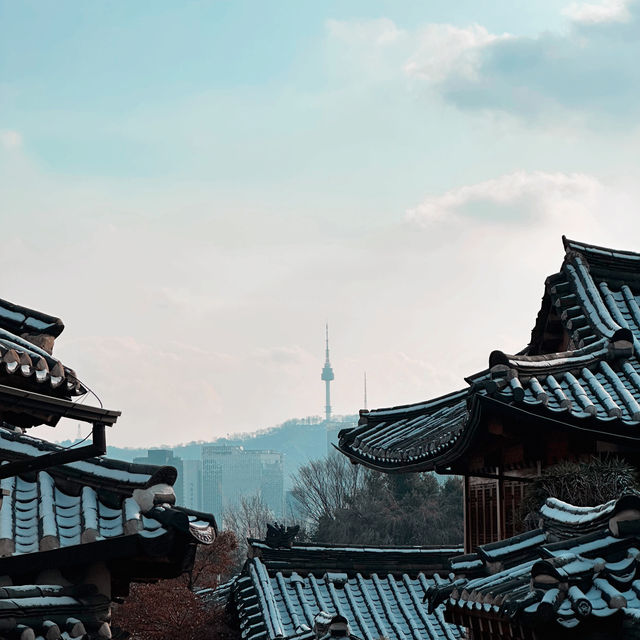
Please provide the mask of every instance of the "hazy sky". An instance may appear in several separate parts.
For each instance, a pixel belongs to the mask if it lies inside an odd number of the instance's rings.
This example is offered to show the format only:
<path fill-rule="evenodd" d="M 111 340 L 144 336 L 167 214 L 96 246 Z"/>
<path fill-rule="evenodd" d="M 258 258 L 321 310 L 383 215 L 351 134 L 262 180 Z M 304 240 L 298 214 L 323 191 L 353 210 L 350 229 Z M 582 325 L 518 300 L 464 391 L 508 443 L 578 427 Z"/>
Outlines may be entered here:
<path fill-rule="evenodd" d="M 0 212 L 3 224 L 0 296 L 62 317 L 67 327 L 54 352 L 123 417 L 108 435 L 110 444 L 141 445 L 184 442 L 270 426 L 292 417 L 322 414 L 323 323 L 330 321 L 336 413 L 354 413 L 362 406 L 362 374 L 367 371 L 371 407 L 423 400 L 463 386 L 463 376 L 486 367 L 492 349 L 514 352 L 526 345 L 547 277 L 562 261 L 561 235 L 640 251 L 640 5 L 629 0 L 566 4 L 554 0 L 288 1 L 0 2 Z M 76 435 L 74 428 L 39 431 L 50 439 Z"/>

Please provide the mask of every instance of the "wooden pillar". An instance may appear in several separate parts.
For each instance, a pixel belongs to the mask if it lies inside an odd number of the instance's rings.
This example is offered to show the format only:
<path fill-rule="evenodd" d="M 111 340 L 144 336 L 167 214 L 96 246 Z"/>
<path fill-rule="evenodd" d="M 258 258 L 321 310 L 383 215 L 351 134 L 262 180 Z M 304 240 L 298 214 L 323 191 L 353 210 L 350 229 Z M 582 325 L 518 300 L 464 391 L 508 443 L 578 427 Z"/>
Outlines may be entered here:
<path fill-rule="evenodd" d="M 469 476 L 465 474 L 463 484 L 464 515 L 464 553 L 471 553 L 471 523 L 470 502 L 471 500 L 469 488 Z"/>
<path fill-rule="evenodd" d="M 497 497 L 496 501 L 497 515 L 497 540 L 502 540 L 506 538 L 505 507 L 505 503 L 503 470 L 500 468 L 496 468 L 496 472 L 498 476 L 497 485 Z"/>

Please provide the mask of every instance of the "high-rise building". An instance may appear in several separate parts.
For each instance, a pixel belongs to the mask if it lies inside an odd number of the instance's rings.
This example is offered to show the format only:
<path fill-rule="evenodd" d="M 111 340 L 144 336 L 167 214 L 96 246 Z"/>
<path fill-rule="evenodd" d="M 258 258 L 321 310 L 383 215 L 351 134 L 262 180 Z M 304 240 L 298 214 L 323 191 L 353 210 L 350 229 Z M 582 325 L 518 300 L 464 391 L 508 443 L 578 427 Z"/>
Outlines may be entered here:
<path fill-rule="evenodd" d="M 188 508 L 196 510 L 200 510 L 202 506 L 202 460 L 183 460 L 183 475 L 182 482 L 184 498 L 182 503 Z"/>
<path fill-rule="evenodd" d="M 238 446 L 227 446 L 206 445 L 202 446 L 202 504 L 215 515 L 221 523 L 224 510 L 227 506 L 239 505 L 241 497 L 259 496 L 267 507 L 273 512 L 276 518 L 281 518 L 284 510 L 284 457 L 282 453 L 268 450 L 248 450 Z"/>
<path fill-rule="evenodd" d="M 147 456 L 134 458 L 134 463 L 155 465 L 162 466 L 171 466 L 175 467 L 178 473 L 177 479 L 174 487 L 176 498 L 178 504 L 184 504 L 183 479 L 183 462 L 182 458 L 175 456 L 171 449 L 151 449 L 147 451 Z"/>

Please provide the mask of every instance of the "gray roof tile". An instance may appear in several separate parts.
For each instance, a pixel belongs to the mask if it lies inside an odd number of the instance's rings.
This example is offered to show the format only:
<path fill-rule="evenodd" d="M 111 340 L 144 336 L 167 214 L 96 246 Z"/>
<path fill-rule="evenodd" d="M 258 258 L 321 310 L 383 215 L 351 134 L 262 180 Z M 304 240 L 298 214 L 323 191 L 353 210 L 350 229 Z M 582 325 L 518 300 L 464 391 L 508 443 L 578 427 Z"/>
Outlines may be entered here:
<path fill-rule="evenodd" d="M 369 570 L 343 572 L 327 571 L 322 567 L 323 559 L 334 552 L 337 547 L 306 546 L 278 550 L 283 558 L 291 553 L 291 562 L 278 561 L 279 567 L 269 567 L 270 562 L 256 557 L 250 559 L 231 589 L 224 584 L 223 595 L 229 597 L 238 614 L 243 637 L 247 640 L 286 638 L 312 638 L 315 618 L 322 612 L 332 615 L 340 614 L 348 620 L 352 634 L 361 639 L 374 640 L 384 637 L 394 640 L 460 640 L 460 629 L 444 621 L 442 606 L 430 612 L 425 599 L 431 589 L 448 584 L 449 580 L 436 575 L 427 576 L 422 572 L 375 572 L 375 562 L 369 561 Z M 377 556 L 402 553 L 402 548 L 390 549 L 369 547 L 365 552 Z M 315 556 L 313 570 L 296 568 L 302 552 L 308 564 L 311 556 Z M 412 548 L 409 553 L 416 554 L 419 550 Z M 435 549 L 427 549 L 426 553 L 434 553 Z M 258 543 L 257 550 L 266 549 Z"/>
<path fill-rule="evenodd" d="M 436 604 L 444 599 L 449 610 L 471 611 L 480 603 L 484 603 L 484 611 L 515 623 L 536 625 L 542 621 L 568 628 L 590 624 L 591 616 L 606 617 L 619 613 L 634 620 L 640 618 L 640 556 L 638 535 L 640 531 L 640 494 L 628 494 L 599 507 L 575 507 L 550 498 L 542 509 L 543 529 L 480 547 L 477 558 L 484 564 L 484 575 L 478 575 L 477 560 L 473 567 L 476 578 L 457 580 L 457 588 L 453 592 L 447 587 L 435 587 L 430 595 L 430 601 Z M 637 520 L 627 521 L 629 533 L 617 532 L 612 524 L 617 513 L 637 512 Z M 453 559 L 452 563 L 463 575 L 465 565 Z M 562 539 L 550 543 L 551 538 Z"/>

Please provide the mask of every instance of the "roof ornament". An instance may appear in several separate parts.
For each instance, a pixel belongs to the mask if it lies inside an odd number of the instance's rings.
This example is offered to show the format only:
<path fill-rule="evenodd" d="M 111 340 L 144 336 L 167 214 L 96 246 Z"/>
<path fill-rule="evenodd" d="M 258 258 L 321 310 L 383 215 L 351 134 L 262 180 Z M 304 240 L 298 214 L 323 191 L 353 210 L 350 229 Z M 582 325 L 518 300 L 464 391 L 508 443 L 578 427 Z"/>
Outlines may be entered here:
<path fill-rule="evenodd" d="M 324 611 L 320 611 L 314 618 L 314 631 L 316 640 L 323 640 L 331 638 L 357 638 L 353 636 L 347 618 L 341 615 L 331 615 Z"/>
<path fill-rule="evenodd" d="M 514 385 L 513 380 L 517 382 L 518 372 L 509 358 L 504 352 L 495 349 L 489 356 L 490 378 L 484 382 L 484 387 L 490 395 L 494 394 L 498 391 L 510 385 L 515 399 L 520 402 L 524 396 L 524 392 L 520 385 Z"/>
<path fill-rule="evenodd" d="M 618 499 L 608 523 L 608 528 L 614 537 L 623 537 L 633 535 L 638 535 L 640 532 L 640 494 L 633 492 L 625 494 Z"/>
<path fill-rule="evenodd" d="M 489 368 L 493 370 L 493 368 L 499 365 L 503 365 L 510 369 L 510 362 L 508 357 L 503 351 L 495 350 L 490 353 L 489 358 Z"/>
<path fill-rule="evenodd" d="M 630 329 L 626 328 L 620 328 L 614 333 L 609 342 L 609 356 L 616 358 L 628 358 L 634 356 L 634 338 Z"/>
<path fill-rule="evenodd" d="M 516 372 L 507 355 L 501 351 L 495 349 L 490 355 L 489 360 L 490 376 L 491 380 L 503 380 L 505 381 L 515 376 Z M 498 383 L 498 386 L 505 386 L 502 384 Z"/>
<path fill-rule="evenodd" d="M 267 524 L 267 533 L 265 539 L 265 543 L 272 548 L 291 548 L 294 541 L 300 530 L 300 526 L 298 525 L 285 527 L 285 525 L 277 523 L 272 524 Z"/>

